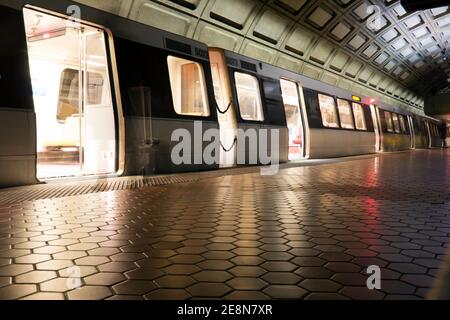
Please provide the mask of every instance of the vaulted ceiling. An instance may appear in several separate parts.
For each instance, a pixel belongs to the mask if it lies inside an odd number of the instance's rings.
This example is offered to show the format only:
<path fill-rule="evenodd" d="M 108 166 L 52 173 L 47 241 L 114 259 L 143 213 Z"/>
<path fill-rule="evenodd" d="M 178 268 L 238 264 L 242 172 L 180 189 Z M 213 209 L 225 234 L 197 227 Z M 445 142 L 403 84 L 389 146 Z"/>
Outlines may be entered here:
<path fill-rule="evenodd" d="M 202 41 L 209 45 L 225 48 L 308 76 L 343 88 L 352 90 L 409 108 L 423 109 L 423 97 L 436 91 L 448 89 L 447 80 L 450 76 L 449 54 L 450 26 L 450 12 L 448 7 L 444 7 L 407 14 L 398 0 L 204 0 L 80 0 L 80 2 L 172 32 Z"/>

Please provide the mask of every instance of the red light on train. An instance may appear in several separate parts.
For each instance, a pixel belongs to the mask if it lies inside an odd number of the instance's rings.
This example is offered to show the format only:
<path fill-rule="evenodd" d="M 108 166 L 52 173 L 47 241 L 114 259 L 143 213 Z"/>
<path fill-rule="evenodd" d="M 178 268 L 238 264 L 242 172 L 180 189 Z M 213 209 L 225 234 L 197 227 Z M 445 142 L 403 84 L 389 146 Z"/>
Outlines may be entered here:
<path fill-rule="evenodd" d="M 376 105 L 378 102 L 376 98 L 365 97 L 363 100 L 363 103 L 367 105 Z"/>
<path fill-rule="evenodd" d="M 28 41 L 30 42 L 34 42 L 48 39 L 66 35 L 66 29 L 64 28 L 65 29 L 61 29 L 50 32 L 43 33 L 36 35 L 35 35 L 28 37 Z"/>

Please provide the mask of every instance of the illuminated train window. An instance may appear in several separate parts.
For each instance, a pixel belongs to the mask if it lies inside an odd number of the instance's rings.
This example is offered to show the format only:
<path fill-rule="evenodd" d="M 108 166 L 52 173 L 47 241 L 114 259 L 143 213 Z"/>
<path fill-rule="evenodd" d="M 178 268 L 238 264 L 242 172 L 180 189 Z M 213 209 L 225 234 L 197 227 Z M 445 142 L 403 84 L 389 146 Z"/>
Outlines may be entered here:
<path fill-rule="evenodd" d="M 396 133 L 401 133 L 400 123 L 399 122 L 398 115 L 394 113 L 392 113 L 392 119 L 394 124 L 394 128 Z"/>
<path fill-rule="evenodd" d="M 348 101 L 339 99 L 337 100 L 339 115 L 342 129 L 343 128 L 350 129 L 354 129 L 354 123 L 351 109 L 350 104 Z"/>
<path fill-rule="evenodd" d="M 391 116 L 391 113 L 386 111 L 384 112 L 385 118 L 387 129 L 388 132 L 392 132 L 392 133 L 394 132 L 394 128 Z"/>
<path fill-rule="evenodd" d="M 168 63 L 171 86 L 174 108 L 177 114 L 183 115 L 204 117 L 208 117 L 210 113 L 206 89 L 204 73 L 202 66 L 198 63 L 188 60 L 171 56 L 168 56 Z"/>
<path fill-rule="evenodd" d="M 364 112 L 362 105 L 355 103 L 353 103 L 352 106 L 355 119 L 356 128 L 359 130 L 367 130 L 367 127 L 365 119 Z"/>
<path fill-rule="evenodd" d="M 319 100 L 319 104 L 321 112 L 323 125 L 326 127 L 335 128 L 339 128 L 338 119 L 338 117 L 336 109 L 335 101 L 333 97 L 321 94 L 318 95 Z"/>
<path fill-rule="evenodd" d="M 235 75 L 235 82 L 237 93 L 240 112 L 242 119 L 252 121 L 264 121 L 264 117 L 260 92 L 259 83 L 256 77 L 247 74 L 236 72 Z"/>

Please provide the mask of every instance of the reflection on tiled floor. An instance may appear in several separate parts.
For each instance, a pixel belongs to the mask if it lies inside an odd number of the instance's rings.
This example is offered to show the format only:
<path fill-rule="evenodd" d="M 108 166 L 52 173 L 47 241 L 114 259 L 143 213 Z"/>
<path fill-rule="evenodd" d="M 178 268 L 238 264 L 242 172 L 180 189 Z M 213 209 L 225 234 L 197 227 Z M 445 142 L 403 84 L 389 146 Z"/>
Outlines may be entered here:
<path fill-rule="evenodd" d="M 178 299 L 201 298 L 250 299 L 284 298 L 329 299 L 369 299 L 421 298 L 425 297 L 447 252 L 450 230 L 450 165 L 447 160 L 450 152 L 433 150 L 401 153 L 333 164 L 285 169 L 276 176 L 261 176 L 257 173 L 209 178 L 193 182 L 91 194 L 11 204 L 0 205 L 0 299 Z M 366 269 L 370 264 L 382 267 L 381 290 L 368 291 Z M 71 289 L 77 284 L 76 274 L 81 275 L 81 289 Z"/>

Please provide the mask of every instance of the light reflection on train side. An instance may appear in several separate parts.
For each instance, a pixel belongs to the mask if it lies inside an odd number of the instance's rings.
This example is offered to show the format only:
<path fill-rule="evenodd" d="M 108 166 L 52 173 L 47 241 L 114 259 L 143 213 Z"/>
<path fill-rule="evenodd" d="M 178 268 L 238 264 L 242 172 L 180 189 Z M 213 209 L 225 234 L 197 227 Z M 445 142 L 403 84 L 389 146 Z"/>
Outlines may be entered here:
<path fill-rule="evenodd" d="M 373 164 L 369 168 L 369 170 L 365 171 L 365 178 L 364 180 L 367 188 L 372 189 L 379 187 L 378 178 L 380 171 L 380 158 L 376 156 L 373 160 Z M 368 196 L 363 199 L 363 209 L 366 214 L 371 216 L 379 214 L 379 203 L 375 198 Z M 375 220 L 371 220 L 371 222 L 375 222 Z"/>

